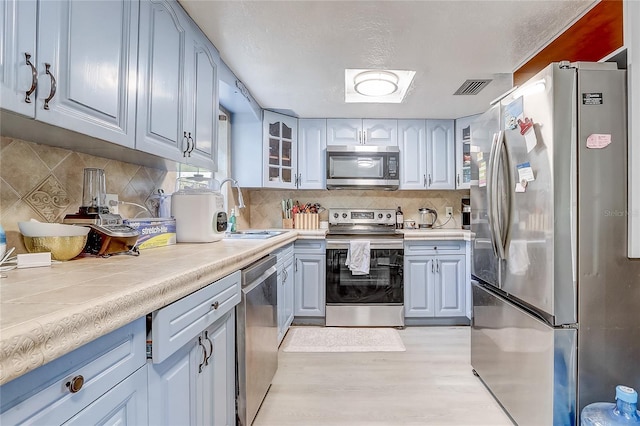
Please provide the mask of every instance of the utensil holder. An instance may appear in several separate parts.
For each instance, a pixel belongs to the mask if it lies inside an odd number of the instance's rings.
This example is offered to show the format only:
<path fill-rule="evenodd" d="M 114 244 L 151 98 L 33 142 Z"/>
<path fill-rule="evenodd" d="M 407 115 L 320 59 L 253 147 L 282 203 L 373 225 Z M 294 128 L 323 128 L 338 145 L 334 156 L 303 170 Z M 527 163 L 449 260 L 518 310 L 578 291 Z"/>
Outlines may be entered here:
<path fill-rule="evenodd" d="M 319 229 L 319 215 L 316 213 L 296 213 L 294 219 L 295 229 Z"/>
<path fill-rule="evenodd" d="M 285 229 L 293 229 L 294 227 L 294 220 L 292 219 L 282 219 L 282 227 Z"/>

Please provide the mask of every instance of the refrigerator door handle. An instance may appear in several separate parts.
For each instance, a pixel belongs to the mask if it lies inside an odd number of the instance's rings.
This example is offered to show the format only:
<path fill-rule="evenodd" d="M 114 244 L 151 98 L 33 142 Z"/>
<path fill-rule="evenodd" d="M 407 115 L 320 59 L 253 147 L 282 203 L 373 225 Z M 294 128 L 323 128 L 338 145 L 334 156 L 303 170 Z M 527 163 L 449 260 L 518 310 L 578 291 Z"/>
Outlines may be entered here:
<path fill-rule="evenodd" d="M 510 228 L 511 202 L 511 189 L 509 175 L 508 153 L 506 150 L 505 132 L 501 131 L 498 135 L 496 151 L 494 162 L 494 170 L 492 174 L 494 184 L 497 189 L 499 177 L 499 171 L 502 171 L 502 175 L 504 180 L 503 186 L 506 190 L 508 201 L 508 209 L 506 213 L 506 217 L 502 217 L 502 224 L 498 218 L 498 211 L 504 211 L 499 194 L 494 194 L 494 206 L 496 217 L 494 224 L 494 236 L 496 237 L 497 255 L 500 260 L 506 259 L 506 240 L 508 236 Z"/>
<path fill-rule="evenodd" d="M 503 136 L 501 131 L 494 134 L 492 142 L 491 151 L 489 157 L 488 171 L 487 194 L 488 203 L 487 210 L 488 221 L 493 250 L 495 255 L 499 258 L 498 244 L 499 238 L 497 204 L 498 204 L 496 195 L 497 193 L 497 154 L 499 150 L 499 142 Z"/>
<path fill-rule="evenodd" d="M 508 147 L 506 133 L 503 133 L 503 136 L 501 146 L 501 151 L 503 154 L 504 161 L 502 165 L 503 175 L 505 177 L 507 200 L 507 207 L 505 220 L 501 227 L 502 234 L 501 236 L 501 240 L 503 259 L 507 258 L 508 249 L 510 241 L 512 225 L 514 205 L 514 197 L 513 192 L 515 187 L 515 183 L 511 179 L 512 174 L 511 173 L 512 169 L 511 158 Z"/>

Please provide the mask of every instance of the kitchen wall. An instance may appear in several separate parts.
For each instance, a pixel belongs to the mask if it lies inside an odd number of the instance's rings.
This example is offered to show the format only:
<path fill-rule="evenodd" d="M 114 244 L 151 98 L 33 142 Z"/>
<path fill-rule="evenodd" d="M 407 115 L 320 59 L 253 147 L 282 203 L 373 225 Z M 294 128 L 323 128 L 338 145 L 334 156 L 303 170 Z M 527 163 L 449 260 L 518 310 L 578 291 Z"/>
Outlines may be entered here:
<path fill-rule="evenodd" d="M 18 252 L 25 252 L 21 236 L 16 222 L 34 219 L 45 222 L 61 222 L 67 213 L 76 213 L 82 202 L 83 170 L 86 166 L 105 169 L 107 193 L 118 194 L 120 201 L 126 201 L 144 205 L 151 209 L 155 200 L 148 198 L 160 188 L 169 194 L 174 192 L 176 173 L 103 158 L 13 138 L 2 136 L 0 140 L 0 222 L 7 233 L 8 247 L 16 247 Z M 119 205 L 119 212 L 124 217 L 133 217 L 142 210 L 136 206 Z M 142 213 L 140 217 L 148 216 Z"/>
<path fill-rule="evenodd" d="M 419 216 L 418 209 L 422 207 L 436 208 L 439 217 L 438 224 L 442 224 L 446 221 L 445 214 L 445 207 L 449 206 L 453 207 L 454 217 L 442 227 L 461 229 L 461 199 L 469 196 L 469 190 L 447 191 L 429 191 L 425 190 L 407 191 L 342 190 L 289 191 L 266 189 L 255 189 L 243 192 L 247 208 L 240 211 L 238 222 L 239 229 L 254 228 L 276 228 L 281 227 L 281 200 L 285 198 L 291 198 L 302 203 L 318 203 L 327 208 L 368 208 L 395 209 L 400 206 L 404 214 L 404 219 L 414 219 L 418 223 Z M 320 215 L 320 220 L 327 220 L 329 215 L 325 212 Z"/>

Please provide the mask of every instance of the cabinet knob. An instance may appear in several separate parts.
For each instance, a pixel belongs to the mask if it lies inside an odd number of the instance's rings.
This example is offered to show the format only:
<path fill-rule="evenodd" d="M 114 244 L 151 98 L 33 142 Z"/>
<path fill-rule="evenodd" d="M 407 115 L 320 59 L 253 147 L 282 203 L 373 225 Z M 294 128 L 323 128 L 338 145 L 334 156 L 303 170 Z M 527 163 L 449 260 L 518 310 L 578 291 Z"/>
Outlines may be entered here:
<path fill-rule="evenodd" d="M 216 301 L 211 305 L 211 309 L 213 310 L 217 310 L 219 307 L 219 303 L 220 302 Z"/>
<path fill-rule="evenodd" d="M 71 393 L 76 393 L 82 389 L 84 382 L 84 378 L 82 375 L 78 375 L 74 377 L 71 380 L 66 383 L 66 387 L 68 388 Z"/>

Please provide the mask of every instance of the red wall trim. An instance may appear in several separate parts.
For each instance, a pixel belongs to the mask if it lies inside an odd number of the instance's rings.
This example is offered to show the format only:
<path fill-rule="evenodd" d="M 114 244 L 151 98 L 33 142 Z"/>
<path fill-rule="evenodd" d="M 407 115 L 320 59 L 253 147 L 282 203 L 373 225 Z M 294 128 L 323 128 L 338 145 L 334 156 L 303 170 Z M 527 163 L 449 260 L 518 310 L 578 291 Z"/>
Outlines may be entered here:
<path fill-rule="evenodd" d="M 623 22 L 623 0 L 602 0 L 580 19 L 527 62 L 514 72 L 514 85 L 520 85 L 533 76 L 550 63 L 564 60 L 573 61 L 599 61 L 624 45 Z"/>

